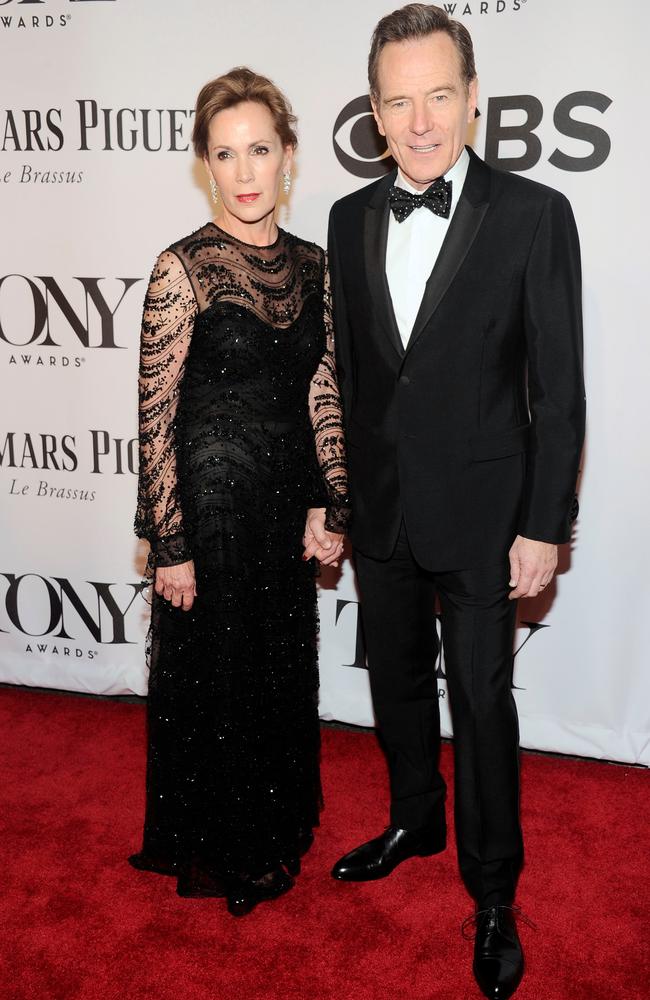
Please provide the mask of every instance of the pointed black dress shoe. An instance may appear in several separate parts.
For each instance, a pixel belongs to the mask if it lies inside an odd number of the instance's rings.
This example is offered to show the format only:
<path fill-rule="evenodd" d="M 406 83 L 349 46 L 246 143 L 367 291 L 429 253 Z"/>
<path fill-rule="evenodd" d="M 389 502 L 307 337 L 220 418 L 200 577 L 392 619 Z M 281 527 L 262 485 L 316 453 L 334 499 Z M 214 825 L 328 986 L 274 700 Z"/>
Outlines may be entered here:
<path fill-rule="evenodd" d="M 524 972 L 524 957 L 515 922 L 515 910 L 511 906 L 495 905 L 478 911 L 473 919 L 476 923 L 473 970 L 476 981 L 483 994 L 492 1000 L 506 1000 L 513 995 L 520 983 Z"/>
<path fill-rule="evenodd" d="M 408 831 L 390 825 L 380 836 L 364 844 L 348 853 L 335 864 L 331 872 L 333 878 L 348 881 L 370 881 L 380 879 L 388 875 L 403 861 L 412 857 L 426 857 L 442 852 L 446 845 L 446 832 L 444 827 L 426 828 L 415 831 Z"/>

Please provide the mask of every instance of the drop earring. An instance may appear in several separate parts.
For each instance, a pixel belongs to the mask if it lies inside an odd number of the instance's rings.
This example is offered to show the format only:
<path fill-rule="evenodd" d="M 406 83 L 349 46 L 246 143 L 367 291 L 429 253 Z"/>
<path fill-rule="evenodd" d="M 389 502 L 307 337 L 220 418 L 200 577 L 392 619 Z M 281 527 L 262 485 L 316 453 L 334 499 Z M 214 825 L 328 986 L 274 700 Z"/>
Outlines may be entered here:
<path fill-rule="evenodd" d="M 291 172 L 288 170 L 283 173 L 283 188 L 285 195 L 289 194 L 291 187 Z"/>
<path fill-rule="evenodd" d="M 218 202 L 218 188 L 215 181 L 213 176 L 211 174 L 209 182 L 210 190 L 212 199 L 215 204 Z"/>

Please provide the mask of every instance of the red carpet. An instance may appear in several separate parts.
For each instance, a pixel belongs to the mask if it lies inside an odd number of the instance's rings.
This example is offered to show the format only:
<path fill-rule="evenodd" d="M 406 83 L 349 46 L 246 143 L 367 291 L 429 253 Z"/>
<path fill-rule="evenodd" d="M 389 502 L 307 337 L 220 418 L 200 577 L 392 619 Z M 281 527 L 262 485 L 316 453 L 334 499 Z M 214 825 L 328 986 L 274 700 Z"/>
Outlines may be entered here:
<path fill-rule="evenodd" d="M 386 796 L 385 770 L 373 735 L 324 730 L 323 770 L 326 804 L 321 827 L 296 888 L 275 903 L 262 905 L 241 921 L 229 917 L 221 900 L 182 900 L 175 895 L 173 881 L 132 870 L 125 858 L 138 847 L 143 804 L 144 712 L 140 705 L 4 689 L 0 691 L 2 746 L 2 889 L 0 899 L 4 961 L 0 989 L 3 1000 L 308 1000 L 461 1000 L 480 997 L 471 977 L 471 944 L 461 938 L 459 927 L 472 907 L 459 882 L 453 848 L 436 858 L 407 861 L 386 881 L 364 885 L 342 885 L 329 878 L 328 869 L 338 855 L 384 827 Z M 648 948 L 648 772 L 639 769 L 526 755 L 523 761 L 523 821 L 528 853 L 519 901 L 538 929 L 520 928 L 529 968 L 517 1000 L 646 1000 L 650 996 Z M 453 752 L 446 746 L 442 762 L 446 778 L 451 779 Z"/>

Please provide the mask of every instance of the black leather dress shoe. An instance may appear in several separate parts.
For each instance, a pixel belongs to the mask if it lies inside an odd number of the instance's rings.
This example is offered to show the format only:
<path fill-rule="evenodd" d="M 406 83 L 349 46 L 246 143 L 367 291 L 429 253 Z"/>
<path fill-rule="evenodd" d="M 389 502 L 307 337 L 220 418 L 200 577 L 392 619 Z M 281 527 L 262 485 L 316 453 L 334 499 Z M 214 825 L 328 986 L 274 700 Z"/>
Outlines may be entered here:
<path fill-rule="evenodd" d="M 446 844 L 446 831 L 444 827 L 428 828 L 410 832 L 390 825 L 380 836 L 349 852 L 334 865 L 330 875 L 336 879 L 350 881 L 369 881 L 386 877 L 403 861 L 412 857 L 425 857 L 444 851 Z"/>
<path fill-rule="evenodd" d="M 483 994 L 492 1000 L 506 1000 L 513 995 L 520 983 L 524 972 L 524 957 L 515 922 L 515 914 L 512 907 L 503 905 L 495 905 L 476 913 L 476 931 L 473 969 L 475 978 Z"/>

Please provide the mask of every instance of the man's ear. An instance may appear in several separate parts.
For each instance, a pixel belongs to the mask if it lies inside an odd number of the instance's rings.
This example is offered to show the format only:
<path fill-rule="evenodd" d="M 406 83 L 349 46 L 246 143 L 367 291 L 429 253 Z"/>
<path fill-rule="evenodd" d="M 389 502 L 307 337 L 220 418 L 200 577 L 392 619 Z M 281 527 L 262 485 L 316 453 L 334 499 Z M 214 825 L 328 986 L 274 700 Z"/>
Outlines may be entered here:
<path fill-rule="evenodd" d="M 478 78 L 474 77 L 472 81 L 470 81 L 468 88 L 468 114 L 467 121 L 469 125 L 475 120 L 478 100 Z"/>

